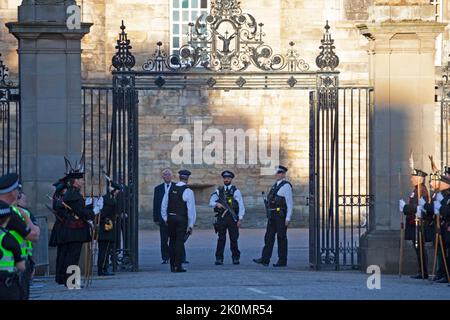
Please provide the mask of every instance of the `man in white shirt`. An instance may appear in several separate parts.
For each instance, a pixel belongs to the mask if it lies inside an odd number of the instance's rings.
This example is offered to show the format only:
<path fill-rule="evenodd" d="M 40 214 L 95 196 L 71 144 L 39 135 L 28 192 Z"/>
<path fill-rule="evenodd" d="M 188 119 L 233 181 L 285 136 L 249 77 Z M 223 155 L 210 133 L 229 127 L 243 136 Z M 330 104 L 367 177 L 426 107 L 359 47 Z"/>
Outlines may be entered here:
<path fill-rule="evenodd" d="M 185 240 L 192 232 L 195 223 L 196 217 L 195 201 L 194 194 L 187 184 L 191 172 L 187 170 L 182 170 L 178 172 L 180 181 L 174 185 L 171 186 L 168 192 L 166 192 L 163 198 L 161 206 L 161 218 L 168 224 L 169 238 L 169 249 L 171 272 L 186 272 L 186 270 L 182 268 L 182 258 Z"/>
<path fill-rule="evenodd" d="M 162 264 L 167 264 L 169 261 L 170 255 L 169 257 L 168 234 L 168 228 L 166 223 L 162 220 L 161 213 L 161 204 L 165 193 L 167 193 L 171 186 L 175 184 L 172 180 L 173 176 L 171 169 L 166 169 L 162 171 L 162 176 L 163 182 L 154 188 L 153 209 L 153 218 L 155 223 L 159 226 L 160 230 L 161 255 L 162 259 Z"/>
<path fill-rule="evenodd" d="M 232 255 L 233 264 L 238 265 L 240 262 L 240 253 L 238 246 L 239 229 L 245 214 L 245 209 L 241 193 L 235 186 L 231 184 L 232 180 L 235 176 L 233 172 L 227 170 L 222 172 L 222 174 L 224 185 L 218 188 L 211 196 L 209 203 L 210 207 L 214 208 L 216 215 L 215 229 L 218 234 L 218 239 L 216 253 L 216 265 L 223 265 L 224 254 L 224 250 L 226 242 L 226 233 L 228 229 L 230 241 L 230 247 Z"/>
<path fill-rule="evenodd" d="M 272 265 L 275 267 L 285 267 L 287 263 L 288 242 L 287 241 L 287 228 L 291 219 L 293 208 L 293 202 L 292 187 L 291 183 L 286 180 L 286 172 L 289 170 L 283 166 L 278 166 L 276 172 L 276 177 L 277 181 L 270 189 L 267 199 L 268 210 L 269 214 L 265 237 L 264 239 L 265 243 L 261 258 L 253 259 L 254 262 L 268 267 L 272 254 L 273 248 L 275 241 L 275 235 L 277 235 L 278 251 L 278 262 Z"/>

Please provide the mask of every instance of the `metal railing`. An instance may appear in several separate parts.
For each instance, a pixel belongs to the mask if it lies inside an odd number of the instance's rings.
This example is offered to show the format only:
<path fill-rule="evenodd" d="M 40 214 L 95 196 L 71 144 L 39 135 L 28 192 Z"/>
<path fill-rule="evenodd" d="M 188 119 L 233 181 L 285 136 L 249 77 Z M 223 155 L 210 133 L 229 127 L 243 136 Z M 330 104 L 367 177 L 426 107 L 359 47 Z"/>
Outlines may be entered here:
<path fill-rule="evenodd" d="M 113 109 L 113 88 L 108 86 L 101 86 L 83 85 L 82 90 L 82 147 L 85 157 L 85 175 L 84 194 L 88 196 L 92 195 L 96 197 L 101 196 L 106 193 L 106 180 L 103 171 L 117 182 L 125 186 L 124 190 L 118 198 L 117 218 L 113 223 L 115 227 L 115 240 L 112 261 L 114 271 L 126 271 L 135 270 L 137 250 L 133 249 L 135 245 L 134 239 L 137 239 L 138 225 L 134 215 L 130 214 L 130 190 L 127 184 L 128 169 L 129 163 L 127 153 L 128 118 L 125 111 L 119 108 Z"/>
<path fill-rule="evenodd" d="M 38 242 L 33 244 L 33 260 L 35 264 L 35 267 L 46 267 L 46 275 L 50 274 L 49 273 L 49 251 L 48 247 L 49 239 L 49 234 L 48 221 L 46 216 L 35 216 L 37 226 L 40 228 L 40 236 Z"/>
<path fill-rule="evenodd" d="M 3 174 L 11 172 L 17 172 L 20 176 L 21 158 L 21 149 L 20 138 L 21 134 L 20 119 L 21 114 L 20 109 L 20 96 L 19 87 L 7 79 L 9 75 L 8 70 L 1 59 L 1 53 L 0 56 L 0 142 L 2 150 L 0 157 L 0 173 Z"/>

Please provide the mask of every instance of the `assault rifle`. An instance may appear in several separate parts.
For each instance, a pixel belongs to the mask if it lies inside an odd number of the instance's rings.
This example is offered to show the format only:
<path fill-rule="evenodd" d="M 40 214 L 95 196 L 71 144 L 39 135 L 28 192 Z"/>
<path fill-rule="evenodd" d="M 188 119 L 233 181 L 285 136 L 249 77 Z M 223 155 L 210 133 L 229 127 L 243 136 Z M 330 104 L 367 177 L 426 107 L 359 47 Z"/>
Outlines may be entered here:
<path fill-rule="evenodd" d="M 221 198 L 219 194 L 218 196 L 218 200 L 216 202 L 220 203 L 225 209 L 225 210 L 222 214 L 222 219 L 228 211 L 229 212 L 230 212 L 234 221 L 237 222 L 238 220 L 237 213 L 234 212 L 230 207 L 228 203 L 225 199 Z"/>

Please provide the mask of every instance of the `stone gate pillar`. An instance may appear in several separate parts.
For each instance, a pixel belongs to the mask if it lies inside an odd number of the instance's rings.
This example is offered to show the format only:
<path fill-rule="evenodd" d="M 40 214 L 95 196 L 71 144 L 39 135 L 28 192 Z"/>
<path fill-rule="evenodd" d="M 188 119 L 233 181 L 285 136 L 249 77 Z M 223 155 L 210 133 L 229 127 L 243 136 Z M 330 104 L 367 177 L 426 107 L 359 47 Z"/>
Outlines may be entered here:
<path fill-rule="evenodd" d="M 60 1 L 56 0 L 24 0 L 18 8 L 18 22 L 6 23 L 9 30 L 18 40 L 19 68 L 21 104 L 22 181 L 33 210 L 37 215 L 45 215 L 49 213 L 44 204 L 50 202 L 46 198 L 46 194 L 53 191 L 51 186 L 54 181 L 62 176 L 64 172 L 64 156 L 74 159 L 81 157 L 81 38 L 90 31 L 91 24 L 82 23 L 81 28 L 69 30 L 65 21 L 70 15 L 66 13 L 68 6 L 76 4 L 75 0 Z"/>
<path fill-rule="evenodd" d="M 429 155 L 437 155 L 435 148 L 434 105 L 435 69 L 434 65 L 435 41 L 438 34 L 444 31 L 445 24 L 435 22 L 433 7 L 427 0 L 405 0 L 387 1 L 375 0 L 374 6 L 369 7 L 369 19 L 367 24 L 358 26 L 362 34 L 369 39 L 370 71 L 371 84 L 374 88 L 373 130 L 371 155 L 372 163 L 371 188 L 375 198 L 374 210 L 370 218 L 371 231 L 361 239 L 361 257 L 363 272 L 368 265 L 379 265 L 384 273 L 398 273 L 400 235 L 400 217 L 398 202 L 401 193 L 405 201 L 411 192 L 408 160 L 412 150 L 417 168 L 430 172 Z M 405 250 L 404 271 L 417 272 L 415 258 L 411 248 L 407 246 Z M 399 170 L 401 170 L 401 191 L 399 184 Z"/>

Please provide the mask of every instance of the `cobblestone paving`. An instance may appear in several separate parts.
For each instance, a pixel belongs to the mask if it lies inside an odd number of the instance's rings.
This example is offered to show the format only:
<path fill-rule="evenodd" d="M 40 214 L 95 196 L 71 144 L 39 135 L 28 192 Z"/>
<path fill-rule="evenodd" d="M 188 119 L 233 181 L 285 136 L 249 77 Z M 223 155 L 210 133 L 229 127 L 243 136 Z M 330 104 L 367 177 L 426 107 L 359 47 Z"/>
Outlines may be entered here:
<path fill-rule="evenodd" d="M 168 265 L 161 265 L 159 249 L 159 233 L 154 231 L 142 231 L 140 235 L 140 248 L 141 270 L 137 273 L 119 273 L 111 277 L 95 277 L 90 287 L 79 290 L 69 290 L 62 286 L 56 285 L 51 277 L 40 277 L 35 280 L 36 287 L 32 291 L 32 299 L 57 300 L 104 300 L 108 299 L 129 300 L 146 300 L 150 299 L 167 300 L 260 300 L 345 299 L 450 299 L 450 288 L 445 284 L 434 284 L 429 281 L 411 279 L 407 276 L 381 275 L 381 290 L 369 290 L 366 283 L 369 276 L 359 271 L 311 271 L 308 266 L 307 229 L 291 229 L 288 234 L 289 242 L 289 259 L 287 268 L 264 267 L 253 263 L 251 259 L 259 256 L 263 240 L 264 229 L 242 229 L 240 239 L 241 265 L 232 265 L 227 243 L 225 266 L 214 266 L 215 234 L 208 230 L 197 230 L 189 240 L 187 246 L 188 272 L 179 274 L 170 273 Z"/>

